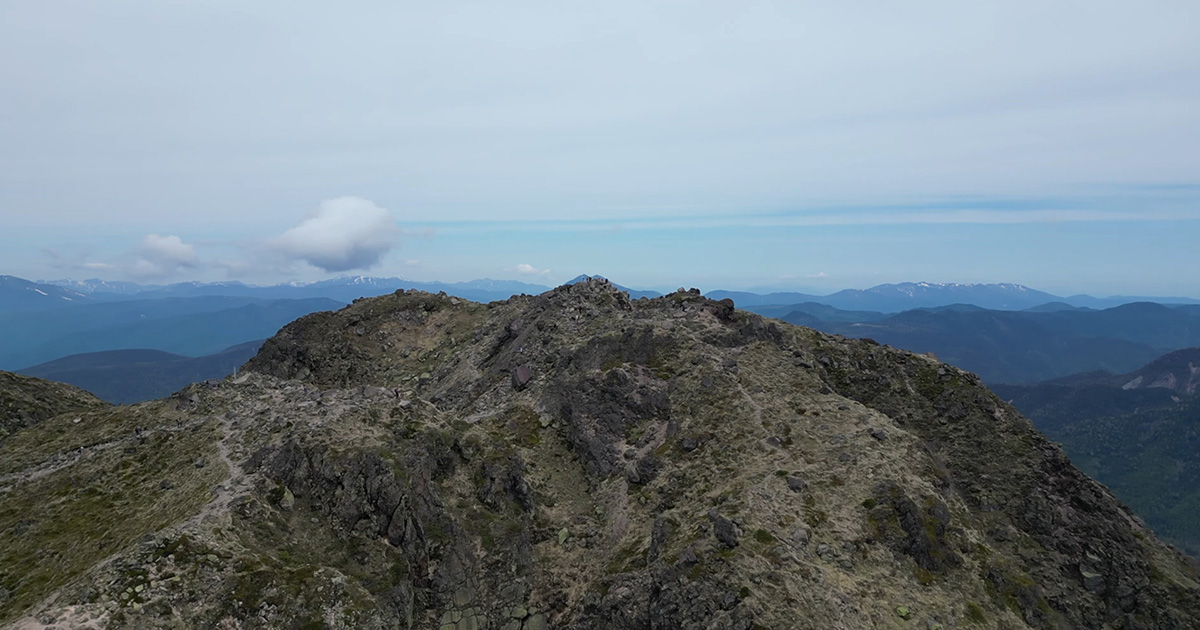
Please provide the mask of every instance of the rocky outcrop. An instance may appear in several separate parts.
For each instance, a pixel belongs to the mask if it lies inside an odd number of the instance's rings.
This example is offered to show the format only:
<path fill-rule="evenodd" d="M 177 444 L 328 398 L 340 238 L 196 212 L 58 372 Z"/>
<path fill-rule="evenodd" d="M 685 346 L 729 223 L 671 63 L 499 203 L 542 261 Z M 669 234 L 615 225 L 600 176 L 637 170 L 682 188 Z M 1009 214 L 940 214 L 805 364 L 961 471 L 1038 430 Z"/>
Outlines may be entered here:
<path fill-rule="evenodd" d="M 161 524 L 143 542 L 54 583 L 58 596 L 35 613 L 63 618 L 84 613 L 108 627 L 339 627 L 533 630 L 543 628 L 859 628 L 874 627 L 1189 628 L 1200 621 L 1200 583 L 1193 568 L 1012 410 L 967 372 L 867 341 L 850 341 L 768 320 L 688 291 L 636 302 L 604 281 L 583 283 L 485 305 L 424 293 L 399 292 L 297 320 L 267 342 L 242 376 L 143 407 L 141 431 L 189 425 L 219 427 L 204 468 L 179 466 L 192 475 L 225 468 L 221 491 L 192 518 Z M 29 589 L 28 584 L 0 572 L 0 588 Z M 115 460 L 92 472 L 106 476 L 123 465 Z M 31 610 L 1 608 L 8 619 Z"/>

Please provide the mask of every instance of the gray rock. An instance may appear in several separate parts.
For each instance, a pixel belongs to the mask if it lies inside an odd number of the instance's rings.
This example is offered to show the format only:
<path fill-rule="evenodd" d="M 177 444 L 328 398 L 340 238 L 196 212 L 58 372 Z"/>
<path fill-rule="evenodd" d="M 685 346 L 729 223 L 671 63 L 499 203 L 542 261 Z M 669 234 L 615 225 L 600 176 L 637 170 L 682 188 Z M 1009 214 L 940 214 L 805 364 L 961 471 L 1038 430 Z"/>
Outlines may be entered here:
<path fill-rule="evenodd" d="M 523 364 L 513 369 L 511 376 L 512 386 L 519 391 L 525 388 L 531 380 L 533 372 L 531 364 Z"/>
<path fill-rule="evenodd" d="M 714 537 L 724 546 L 731 549 L 739 545 L 738 534 L 736 525 L 730 520 L 713 510 L 708 513 L 708 518 L 712 524 Z"/>

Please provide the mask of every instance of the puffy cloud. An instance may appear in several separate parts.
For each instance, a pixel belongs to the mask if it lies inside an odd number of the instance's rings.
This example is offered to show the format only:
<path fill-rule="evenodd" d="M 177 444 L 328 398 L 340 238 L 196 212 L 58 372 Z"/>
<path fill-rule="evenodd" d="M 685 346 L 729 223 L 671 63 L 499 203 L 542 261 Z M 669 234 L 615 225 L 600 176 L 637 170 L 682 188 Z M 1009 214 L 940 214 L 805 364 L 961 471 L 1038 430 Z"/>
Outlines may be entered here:
<path fill-rule="evenodd" d="M 341 197 L 325 201 L 298 225 L 288 230 L 272 242 L 274 249 L 288 257 L 301 260 L 328 272 L 336 272 L 368 268 L 377 264 L 383 256 L 395 246 L 400 230 L 388 211 L 368 200 L 357 197 Z"/>
<path fill-rule="evenodd" d="M 199 262 L 194 246 L 183 242 L 179 237 L 174 235 L 162 236 L 155 234 L 149 234 L 143 240 L 140 252 L 145 260 L 166 269 L 191 268 L 196 266 Z"/>
<path fill-rule="evenodd" d="M 148 234 L 130 248 L 107 255 L 98 255 L 88 246 L 66 246 L 62 248 L 44 248 L 43 253 L 49 258 L 48 267 L 71 273 L 81 272 L 92 273 L 99 272 L 108 277 L 122 277 L 139 280 L 168 278 L 184 272 L 194 272 L 204 266 L 193 245 L 185 242 L 177 235 Z"/>
<path fill-rule="evenodd" d="M 201 264 L 193 245 L 183 242 L 180 237 L 173 235 L 161 236 L 157 234 L 148 234 L 142 241 L 139 247 L 128 255 L 133 259 L 119 264 L 96 262 L 85 263 L 83 267 L 94 270 L 119 270 L 127 275 L 139 278 L 161 278 L 170 276 L 185 270 L 194 270 Z"/>

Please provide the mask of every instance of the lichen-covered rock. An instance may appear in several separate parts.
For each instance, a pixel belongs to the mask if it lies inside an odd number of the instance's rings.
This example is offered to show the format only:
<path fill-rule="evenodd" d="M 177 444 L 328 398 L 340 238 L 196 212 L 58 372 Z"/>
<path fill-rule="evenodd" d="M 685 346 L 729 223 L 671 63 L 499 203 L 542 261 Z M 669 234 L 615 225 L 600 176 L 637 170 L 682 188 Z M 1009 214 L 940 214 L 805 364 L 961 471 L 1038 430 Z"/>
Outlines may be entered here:
<path fill-rule="evenodd" d="M 21 431 L 0 446 L 0 621 L 54 618 L 56 624 L 113 628 L 276 627 L 491 629 L 800 628 L 1187 628 L 1200 626 L 1200 582 L 1191 566 L 972 376 L 933 359 L 774 322 L 687 291 L 635 302 L 606 282 L 588 282 L 485 305 L 419 292 L 400 292 L 298 320 L 270 339 L 238 378 L 194 386 L 168 400 L 85 414 L 79 431 L 61 416 Z M 23 548 L 70 561 L 42 572 Z"/>

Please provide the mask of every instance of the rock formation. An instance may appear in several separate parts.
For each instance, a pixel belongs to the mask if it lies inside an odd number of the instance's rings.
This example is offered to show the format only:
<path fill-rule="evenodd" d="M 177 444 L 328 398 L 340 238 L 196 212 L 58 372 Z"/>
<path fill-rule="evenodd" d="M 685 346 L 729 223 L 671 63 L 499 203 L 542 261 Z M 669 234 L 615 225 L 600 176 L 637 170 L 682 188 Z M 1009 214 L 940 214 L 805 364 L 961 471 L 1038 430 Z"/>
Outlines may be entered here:
<path fill-rule="evenodd" d="M 308 315 L 279 331 L 235 379 L 194 385 L 165 400 L 83 414 L 81 423 L 62 415 L 18 431 L 0 446 L 0 619 L 17 627 L 206 628 L 660 629 L 853 628 L 1192 628 L 1200 626 L 1200 578 L 1184 556 L 1158 541 L 1145 525 L 970 374 L 923 356 L 768 320 L 687 290 L 635 302 L 608 283 L 585 282 L 486 305 L 417 291 L 361 300 L 338 312 Z"/>

